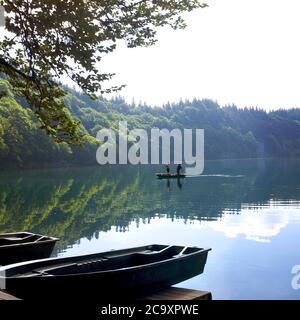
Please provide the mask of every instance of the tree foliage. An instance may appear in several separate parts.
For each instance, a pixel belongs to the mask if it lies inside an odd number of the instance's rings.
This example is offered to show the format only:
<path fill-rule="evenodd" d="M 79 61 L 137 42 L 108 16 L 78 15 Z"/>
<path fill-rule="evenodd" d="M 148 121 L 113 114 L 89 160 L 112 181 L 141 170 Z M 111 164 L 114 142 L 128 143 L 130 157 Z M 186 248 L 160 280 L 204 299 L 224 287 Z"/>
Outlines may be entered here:
<path fill-rule="evenodd" d="M 19 96 L 25 98 L 41 123 L 44 130 L 58 142 L 65 141 L 69 143 L 80 142 L 81 138 L 78 132 L 78 123 L 71 116 L 61 98 L 65 95 L 58 82 L 63 75 L 70 78 L 87 94 L 94 98 L 98 94 L 119 90 L 123 86 L 115 87 L 105 87 L 104 82 L 110 80 L 113 74 L 101 72 L 99 63 L 104 55 L 113 51 L 118 40 L 125 40 L 128 47 L 147 46 L 155 43 L 157 28 L 168 25 L 173 28 L 184 28 L 185 24 L 181 14 L 206 5 L 200 3 L 196 0 L 110 0 L 1 0 L 0 5 L 4 6 L 7 15 L 6 22 L 7 33 L 0 43 L 0 71 L 6 75 L 15 93 Z"/>

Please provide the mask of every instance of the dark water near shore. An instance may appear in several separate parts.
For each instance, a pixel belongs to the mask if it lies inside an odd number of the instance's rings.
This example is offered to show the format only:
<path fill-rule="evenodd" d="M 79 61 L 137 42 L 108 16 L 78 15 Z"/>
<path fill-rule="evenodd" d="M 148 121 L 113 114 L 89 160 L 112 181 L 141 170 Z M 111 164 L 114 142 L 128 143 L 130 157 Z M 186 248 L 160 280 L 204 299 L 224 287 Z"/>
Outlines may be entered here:
<path fill-rule="evenodd" d="M 159 180 L 155 178 L 155 172 L 160 171 L 160 166 L 108 166 L 104 167 L 4 172 L 0 173 L 0 232 L 9 232 L 25 230 L 55 236 L 62 238 L 53 255 L 66 255 L 81 254 L 153 243 L 188 245 L 212 248 L 203 274 L 179 285 L 183 287 L 212 291 L 214 299 L 300 299 L 300 290 L 292 289 L 292 267 L 300 264 L 300 166 L 297 160 L 229 160 L 227 161 L 207 161 L 204 175 L 180 180 Z"/>

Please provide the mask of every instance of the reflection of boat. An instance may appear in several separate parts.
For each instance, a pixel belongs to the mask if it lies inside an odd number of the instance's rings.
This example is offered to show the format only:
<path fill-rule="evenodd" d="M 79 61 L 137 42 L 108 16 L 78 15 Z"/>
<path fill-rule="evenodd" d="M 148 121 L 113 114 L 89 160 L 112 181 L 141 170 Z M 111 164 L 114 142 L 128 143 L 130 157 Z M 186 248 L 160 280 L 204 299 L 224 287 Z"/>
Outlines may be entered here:
<path fill-rule="evenodd" d="M 18 262 L 36 259 L 48 258 L 51 254 L 56 243 L 59 239 L 51 237 L 35 234 L 27 232 L 20 232 L 14 233 L 0 234 L 0 264 L 4 265 Z"/>
<path fill-rule="evenodd" d="M 99 294 L 104 299 L 109 296 L 126 298 L 155 291 L 183 281 L 202 273 L 205 265 L 209 249 L 193 247 L 158 245 L 145 246 L 121 250 L 114 250 L 106 252 L 72 257 L 45 259 L 20 263 L 0 268 L 0 275 L 5 274 L 5 278 L 0 279 L 0 283 L 5 280 L 6 290 L 20 298 L 29 299 L 43 299 L 47 296 L 74 297 L 80 293 L 86 296 L 99 298 Z"/>
<path fill-rule="evenodd" d="M 170 174 L 172 173 L 156 173 L 156 176 L 161 179 L 166 178 L 184 178 L 187 176 L 184 174 L 179 174 L 179 175 L 176 173 Z"/>

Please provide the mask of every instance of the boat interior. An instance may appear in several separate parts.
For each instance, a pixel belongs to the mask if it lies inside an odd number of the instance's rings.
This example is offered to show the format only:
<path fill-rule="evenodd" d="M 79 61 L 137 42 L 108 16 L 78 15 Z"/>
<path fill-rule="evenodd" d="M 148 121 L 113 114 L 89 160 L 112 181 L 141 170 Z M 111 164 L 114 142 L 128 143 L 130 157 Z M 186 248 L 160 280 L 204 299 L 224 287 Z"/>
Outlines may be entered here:
<path fill-rule="evenodd" d="M 24 243 L 33 242 L 38 242 L 42 241 L 49 240 L 49 237 L 23 232 L 25 233 L 6 234 L 0 235 L 0 246 L 20 244 Z"/>
<path fill-rule="evenodd" d="M 131 252 L 120 254 L 115 253 L 104 255 L 99 254 L 99 256 L 89 260 L 88 259 L 72 262 L 71 257 L 68 263 L 59 264 L 37 268 L 26 274 L 21 275 L 26 277 L 39 276 L 53 276 L 81 274 L 94 272 L 111 271 L 118 269 L 127 268 L 158 262 L 174 258 L 176 258 L 203 250 L 202 248 L 177 246 L 169 246 L 153 245 L 144 248 L 144 250 L 137 252 Z"/>

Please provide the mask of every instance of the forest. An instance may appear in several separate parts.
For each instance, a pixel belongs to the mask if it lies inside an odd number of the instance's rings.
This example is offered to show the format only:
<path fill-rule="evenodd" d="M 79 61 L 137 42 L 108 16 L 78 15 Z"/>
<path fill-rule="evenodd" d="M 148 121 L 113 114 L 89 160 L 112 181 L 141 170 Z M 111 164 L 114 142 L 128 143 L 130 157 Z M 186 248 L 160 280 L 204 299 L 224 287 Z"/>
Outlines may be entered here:
<path fill-rule="evenodd" d="M 82 93 L 70 88 L 62 87 L 69 92 L 64 98 L 64 103 L 68 106 L 70 114 L 79 124 L 82 145 L 75 145 L 55 142 L 45 133 L 32 110 L 28 106 L 25 100 L 14 95 L 7 80 L 0 78 L 0 163 L 2 169 L 10 167 L 17 168 L 63 167 L 72 166 L 93 165 L 97 164 L 95 155 L 97 147 L 96 134 L 101 128 L 113 128 L 117 130 L 119 121 L 123 120 L 127 121 L 129 129 L 142 128 L 149 130 L 153 128 L 181 128 L 199 128 L 205 130 L 205 159 L 214 159 L 271 158 L 300 158 L 300 108 L 284 109 L 267 112 L 256 107 L 250 108 L 238 108 L 234 105 L 220 106 L 217 102 L 207 99 L 197 99 L 168 103 L 161 107 L 154 107 L 144 104 L 126 103 L 124 99 L 119 96 L 109 100 L 102 98 L 93 100 Z"/>

